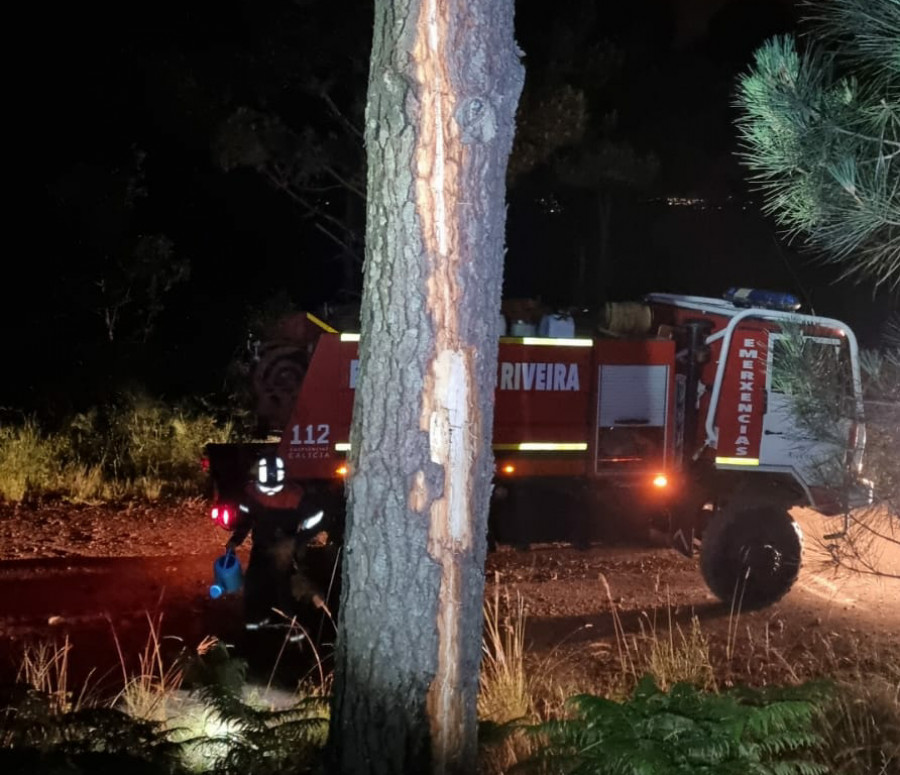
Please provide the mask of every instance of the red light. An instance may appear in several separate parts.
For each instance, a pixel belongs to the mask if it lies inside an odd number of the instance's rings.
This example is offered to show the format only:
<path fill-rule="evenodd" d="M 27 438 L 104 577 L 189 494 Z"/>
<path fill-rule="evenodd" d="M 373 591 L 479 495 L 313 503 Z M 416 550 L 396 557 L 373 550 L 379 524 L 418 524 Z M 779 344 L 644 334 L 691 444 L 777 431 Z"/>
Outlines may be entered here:
<path fill-rule="evenodd" d="M 210 513 L 213 523 L 223 528 L 227 528 L 230 526 L 232 519 L 232 510 L 227 505 L 223 506 L 213 506 Z"/>
<path fill-rule="evenodd" d="M 503 474 L 512 475 L 515 471 L 515 466 L 511 464 L 507 464 L 502 467 Z"/>
<path fill-rule="evenodd" d="M 664 474 L 660 473 L 655 476 L 652 481 L 654 487 L 661 489 L 668 486 L 668 477 Z"/>
<path fill-rule="evenodd" d="M 349 467 L 346 465 L 341 465 L 336 469 L 336 473 L 338 476 L 345 477 L 349 471 Z"/>

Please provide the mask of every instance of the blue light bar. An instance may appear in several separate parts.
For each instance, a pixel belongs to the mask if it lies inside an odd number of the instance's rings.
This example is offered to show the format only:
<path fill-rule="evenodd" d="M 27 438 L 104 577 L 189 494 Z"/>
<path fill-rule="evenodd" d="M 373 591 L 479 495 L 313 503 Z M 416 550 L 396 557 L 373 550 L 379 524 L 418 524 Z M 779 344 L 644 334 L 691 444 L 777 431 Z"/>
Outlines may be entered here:
<path fill-rule="evenodd" d="M 736 307 L 747 308 L 751 307 L 785 311 L 796 311 L 800 309 L 802 303 L 792 294 L 757 289 L 732 287 L 727 290 L 723 297 L 727 301 L 731 302 Z"/>

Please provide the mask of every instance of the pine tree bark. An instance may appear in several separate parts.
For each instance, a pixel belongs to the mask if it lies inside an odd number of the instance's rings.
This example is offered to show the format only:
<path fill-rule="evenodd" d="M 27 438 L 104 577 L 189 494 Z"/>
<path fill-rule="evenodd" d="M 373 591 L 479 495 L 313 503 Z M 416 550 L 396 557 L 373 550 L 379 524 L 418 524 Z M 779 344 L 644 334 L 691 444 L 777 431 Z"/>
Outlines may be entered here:
<path fill-rule="evenodd" d="M 369 165 L 366 256 L 362 299 L 360 360 L 351 444 L 349 495 L 331 746 L 340 773 L 471 773 L 475 770 L 478 672 L 480 662 L 487 516 L 493 468 L 491 445 L 505 225 L 505 173 L 513 138 L 515 112 L 524 77 L 513 33 L 513 0 L 377 0 L 365 132 Z"/>

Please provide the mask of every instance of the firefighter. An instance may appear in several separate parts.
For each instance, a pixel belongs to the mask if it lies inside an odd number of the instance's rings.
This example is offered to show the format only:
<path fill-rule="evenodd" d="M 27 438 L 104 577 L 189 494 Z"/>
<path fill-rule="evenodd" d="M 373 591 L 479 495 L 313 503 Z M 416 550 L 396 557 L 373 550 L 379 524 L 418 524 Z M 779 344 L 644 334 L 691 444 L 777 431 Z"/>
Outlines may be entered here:
<path fill-rule="evenodd" d="M 317 583 L 308 576 L 306 560 L 309 541 L 316 535 L 325 515 L 314 496 L 295 483 L 286 481 L 283 459 L 275 455 L 259 459 L 254 480 L 246 489 L 244 501 L 239 508 L 234 532 L 226 546 L 226 551 L 234 551 L 252 533 L 252 545 L 244 583 L 245 626 L 250 630 L 278 624 L 274 608 L 291 618 L 296 614 L 298 606 L 311 605 L 315 608 L 326 608 Z M 289 619 L 279 623 L 289 625 Z"/>

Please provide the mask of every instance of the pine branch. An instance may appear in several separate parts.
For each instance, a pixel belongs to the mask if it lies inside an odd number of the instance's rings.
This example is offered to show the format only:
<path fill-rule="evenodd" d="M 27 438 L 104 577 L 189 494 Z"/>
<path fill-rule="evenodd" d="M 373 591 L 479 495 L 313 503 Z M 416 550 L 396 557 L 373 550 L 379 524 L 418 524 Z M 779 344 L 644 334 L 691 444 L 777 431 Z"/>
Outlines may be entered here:
<path fill-rule="evenodd" d="M 900 153 L 900 88 L 892 74 L 880 75 L 847 73 L 841 44 L 848 38 L 846 26 L 839 41 L 819 35 L 823 42 L 800 53 L 794 40 L 784 37 L 774 38 L 757 51 L 752 71 L 741 79 L 736 103 L 742 112 L 737 124 L 742 146 L 741 160 L 752 171 L 751 179 L 764 195 L 764 209 L 793 237 L 803 236 L 809 245 L 820 250 L 825 259 L 843 266 L 843 277 L 866 278 L 895 288 L 900 282 L 900 196 L 900 168 L 895 160 Z M 890 1 L 900 8 L 896 0 L 871 0 L 874 6 Z"/>

